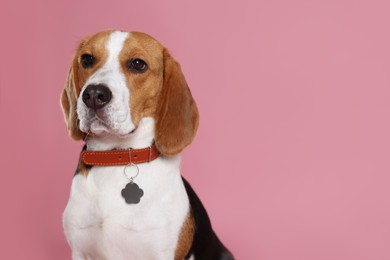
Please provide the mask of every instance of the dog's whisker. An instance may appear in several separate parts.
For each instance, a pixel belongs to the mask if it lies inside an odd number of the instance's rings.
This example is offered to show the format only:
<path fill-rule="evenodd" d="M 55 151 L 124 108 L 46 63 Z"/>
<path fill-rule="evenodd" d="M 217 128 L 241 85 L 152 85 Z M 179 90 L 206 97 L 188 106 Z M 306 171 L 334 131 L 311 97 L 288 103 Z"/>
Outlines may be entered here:
<path fill-rule="evenodd" d="M 86 142 L 90 134 L 90 132 L 88 131 L 85 136 L 84 140 L 82 141 Z"/>
<path fill-rule="evenodd" d="M 106 124 L 105 120 L 101 119 L 96 113 L 95 117 L 98 121 L 104 124 Z"/>

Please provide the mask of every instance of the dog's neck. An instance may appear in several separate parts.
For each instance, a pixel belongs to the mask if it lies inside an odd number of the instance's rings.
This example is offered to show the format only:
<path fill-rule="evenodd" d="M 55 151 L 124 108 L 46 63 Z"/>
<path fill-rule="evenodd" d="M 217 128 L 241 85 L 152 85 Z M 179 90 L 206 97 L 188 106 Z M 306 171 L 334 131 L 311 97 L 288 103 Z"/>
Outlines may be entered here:
<path fill-rule="evenodd" d="M 111 135 L 94 136 L 92 135 L 87 137 L 86 142 L 88 150 L 97 151 L 101 151 L 117 149 L 127 149 L 132 148 L 136 149 L 145 148 L 151 146 L 154 140 L 154 125 L 155 123 L 153 118 L 147 117 L 141 119 L 136 130 L 131 134 L 127 136 L 122 137 Z"/>

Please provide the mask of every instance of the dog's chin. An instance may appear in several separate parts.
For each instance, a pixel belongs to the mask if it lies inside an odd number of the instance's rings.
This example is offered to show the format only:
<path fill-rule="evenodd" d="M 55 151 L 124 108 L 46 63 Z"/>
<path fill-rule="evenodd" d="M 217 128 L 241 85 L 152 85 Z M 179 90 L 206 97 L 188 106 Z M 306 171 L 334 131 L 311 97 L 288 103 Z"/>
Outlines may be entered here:
<path fill-rule="evenodd" d="M 109 127 L 101 122 L 100 122 L 96 120 L 90 124 L 89 131 L 94 134 L 97 135 L 106 134 L 104 133 L 109 133 L 110 131 Z"/>
<path fill-rule="evenodd" d="M 107 125 L 100 121 L 96 120 L 92 122 L 91 123 L 87 132 L 88 132 L 95 136 L 114 136 L 122 138 L 126 137 L 134 133 L 136 129 L 137 128 L 129 129 L 115 129 Z"/>

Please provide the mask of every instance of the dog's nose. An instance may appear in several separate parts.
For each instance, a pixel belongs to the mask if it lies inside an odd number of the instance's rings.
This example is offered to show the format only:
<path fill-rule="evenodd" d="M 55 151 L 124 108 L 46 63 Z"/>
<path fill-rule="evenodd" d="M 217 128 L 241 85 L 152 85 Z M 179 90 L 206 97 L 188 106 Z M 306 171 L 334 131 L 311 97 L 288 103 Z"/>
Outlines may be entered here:
<path fill-rule="evenodd" d="M 108 87 L 102 84 L 92 85 L 94 84 L 92 84 L 87 86 L 82 95 L 82 99 L 88 108 L 97 109 L 99 109 L 103 107 L 108 103 L 109 103 L 112 97 L 112 93 Z"/>

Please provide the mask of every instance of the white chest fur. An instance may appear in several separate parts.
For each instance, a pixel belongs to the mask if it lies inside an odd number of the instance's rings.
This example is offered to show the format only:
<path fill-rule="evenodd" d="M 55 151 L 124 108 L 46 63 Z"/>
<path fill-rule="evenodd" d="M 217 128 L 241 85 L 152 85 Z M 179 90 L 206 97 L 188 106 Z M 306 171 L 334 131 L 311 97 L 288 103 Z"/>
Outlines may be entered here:
<path fill-rule="evenodd" d="M 140 173 L 134 181 L 143 189 L 144 195 L 139 204 L 127 204 L 121 195 L 121 191 L 129 181 L 124 175 L 122 166 L 100 167 L 93 167 L 87 176 L 79 174 L 74 177 L 69 201 L 64 213 L 64 227 L 67 238 L 72 248 L 73 259 L 106 259 L 110 260 L 133 259 L 173 259 L 181 227 L 189 211 L 189 202 L 179 171 L 180 157 L 168 158 L 159 158 L 149 163 L 139 164 Z"/>

